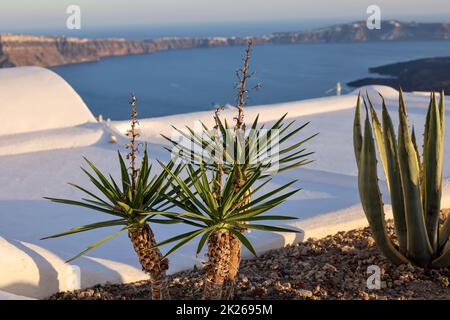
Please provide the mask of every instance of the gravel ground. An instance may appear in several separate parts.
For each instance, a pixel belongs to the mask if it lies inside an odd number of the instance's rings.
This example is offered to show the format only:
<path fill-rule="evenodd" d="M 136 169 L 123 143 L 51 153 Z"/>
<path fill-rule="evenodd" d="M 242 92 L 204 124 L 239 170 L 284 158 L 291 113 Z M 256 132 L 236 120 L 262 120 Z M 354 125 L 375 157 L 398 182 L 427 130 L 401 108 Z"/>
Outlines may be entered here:
<path fill-rule="evenodd" d="M 427 270 L 409 265 L 395 267 L 381 255 L 375 246 L 370 230 L 366 228 L 347 232 L 342 232 L 320 239 L 310 239 L 303 243 L 271 251 L 255 259 L 242 261 L 236 295 L 236 300 L 259 299 L 309 299 L 313 300 L 330 299 L 379 299 L 450 299 L 450 268 L 438 270 Z M 110 300 L 149 299 L 150 291 L 147 280 L 135 283 L 118 285 L 108 284 L 80 291 L 59 293 L 49 299 L 106 299 Z M 201 299 L 203 281 L 201 268 L 172 275 L 169 280 L 172 299 Z M 381 271 L 381 289 L 371 291 L 367 287 L 367 267 L 377 265 Z M 393 232 L 392 224 L 389 222 L 389 232 Z"/>

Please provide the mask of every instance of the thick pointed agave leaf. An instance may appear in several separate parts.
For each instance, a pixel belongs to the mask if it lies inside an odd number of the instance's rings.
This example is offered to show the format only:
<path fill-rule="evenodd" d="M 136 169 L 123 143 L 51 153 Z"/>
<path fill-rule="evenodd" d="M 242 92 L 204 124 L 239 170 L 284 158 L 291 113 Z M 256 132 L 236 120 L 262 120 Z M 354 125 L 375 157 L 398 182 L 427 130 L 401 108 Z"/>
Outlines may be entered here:
<path fill-rule="evenodd" d="M 375 146 L 371 124 L 369 118 L 369 112 L 366 107 L 366 117 L 364 127 L 364 135 L 362 135 L 361 128 L 362 128 L 359 117 L 361 113 L 361 102 L 359 98 L 359 101 L 356 109 L 354 127 L 354 136 L 356 158 L 358 166 L 358 185 L 361 202 L 372 231 L 373 236 L 380 250 L 387 257 L 396 264 L 406 263 L 407 259 L 396 249 L 388 235 L 386 228 L 385 215 L 381 195 L 378 184 L 377 165 Z"/>
<path fill-rule="evenodd" d="M 391 202 L 393 213 L 395 229 L 399 243 L 400 250 L 404 255 L 407 250 L 407 232 L 404 201 L 403 194 L 403 189 L 401 181 L 400 170 L 398 159 L 398 151 L 394 127 L 383 97 L 382 98 L 382 116 L 384 145 L 386 152 L 386 159 L 387 163 L 386 166 L 388 174 L 386 178 L 389 182 L 391 198 Z"/>
<path fill-rule="evenodd" d="M 420 188 L 420 166 L 418 162 L 417 152 L 412 141 L 410 132 L 409 132 L 407 112 L 402 92 L 400 90 L 399 109 L 399 116 L 400 120 L 398 142 L 398 152 L 402 185 L 405 202 L 405 212 L 408 235 L 408 252 L 409 258 L 420 266 L 427 266 L 432 256 L 432 250 L 426 228 L 425 217 L 422 204 Z"/>
<path fill-rule="evenodd" d="M 406 254 L 407 238 L 407 234 L 405 217 L 403 196 L 397 152 L 397 146 L 394 128 L 383 97 L 380 93 L 382 104 L 382 123 L 379 119 L 374 106 L 368 94 L 367 95 L 367 103 L 364 99 L 365 110 L 369 110 L 372 118 L 372 125 L 374 137 L 388 187 L 390 193 L 395 227 L 399 243 L 400 250 L 402 254 Z M 360 122 L 361 97 L 358 97 L 358 104 L 355 116 L 355 121 L 354 128 L 355 132 L 354 139 L 355 150 L 361 153 L 362 143 L 362 136 L 358 136 L 358 131 L 361 132 Z"/>
<path fill-rule="evenodd" d="M 358 97 L 355 113 L 354 119 L 353 132 L 353 141 L 355 157 L 357 165 L 359 168 L 361 154 L 363 137 L 362 136 L 361 114 L 362 101 L 361 94 L 359 94 Z"/>
<path fill-rule="evenodd" d="M 443 127 L 444 119 L 440 120 L 441 112 L 435 94 L 433 93 L 429 110 L 428 109 L 427 120 L 425 128 L 424 154 L 422 187 L 423 193 L 423 203 L 427 229 L 430 242 L 433 249 L 433 254 L 437 253 L 439 249 L 439 240 L 438 235 L 442 185 L 443 155 Z"/>
<path fill-rule="evenodd" d="M 173 177 L 177 177 L 183 168 L 182 164 L 177 166 L 172 161 L 164 168 L 170 170 L 171 174 L 164 170 L 159 174 L 150 179 L 152 166 L 149 162 L 147 149 L 145 148 L 138 176 L 136 180 L 136 189 L 133 195 L 131 191 L 131 180 L 129 171 L 120 153 L 118 155 L 121 174 L 121 184 L 117 183 L 112 176 L 108 175 L 109 179 L 91 162 L 84 158 L 93 173 L 82 168 L 100 195 L 76 184 L 69 184 L 84 193 L 87 197 L 80 200 L 62 199 L 45 197 L 53 202 L 88 208 L 94 211 L 104 213 L 115 217 L 115 220 L 102 221 L 74 228 L 64 232 L 43 238 L 44 239 L 56 238 L 103 228 L 122 226 L 121 230 L 94 244 L 70 260 L 71 261 L 83 255 L 116 236 L 122 232 L 131 228 L 142 226 L 146 223 L 179 223 L 184 219 L 166 211 L 175 206 L 167 198 L 178 194 L 180 186 L 174 186 Z M 191 185 L 189 181 L 185 178 L 184 183 Z M 160 215 L 163 219 L 154 217 Z"/>
<path fill-rule="evenodd" d="M 286 199 L 296 193 L 300 189 L 282 193 L 294 183 L 292 182 L 259 196 L 245 206 L 239 206 L 235 204 L 241 203 L 243 198 L 248 196 L 255 184 L 261 176 L 261 170 L 256 170 L 250 174 L 245 184 L 238 190 L 232 187 L 234 179 L 233 175 L 228 175 L 221 190 L 220 197 L 210 187 L 213 183 L 214 175 L 204 165 L 200 165 L 199 169 L 195 170 L 193 165 L 187 165 L 186 170 L 191 179 L 195 181 L 193 188 L 196 193 L 166 167 L 165 169 L 173 178 L 180 188 L 179 199 L 169 199 L 176 201 L 178 207 L 185 211 L 171 218 L 182 218 L 184 223 L 188 221 L 197 224 L 192 231 L 174 237 L 161 242 L 157 246 L 162 246 L 175 243 L 174 247 L 169 250 L 167 255 L 171 254 L 196 238 L 201 237 L 197 246 L 197 254 L 201 252 L 211 234 L 216 231 L 227 230 L 236 235 L 241 242 L 251 253 L 256 253 L 248 238 L 241 231 L 243 221 L 248 229 L 276 232 L 299 232 L 298 230 L 250 223 L 254 221 L 276 221 L 291 220 L 297 218 L 280 215 L 264 215 L 264 213 L 283 203 Z M 253 189 L 261 192 L 261 188 L 257 187 Z"/>
<path fill-rule="evenodd" d="M 384 138 L 383 129 L 373 104 L 368 94 L 366 94 L 367 100 L 370 107 L 370 111 L 372 118 L 372 125 L 376 142 L 377 147 L 380 157 L 384 173 L 387 179 L 387 183 L 390 190 L 390 182 L 388 178 L 389 177 L 388 164 L 386 151 L 386 147 Z M 364 101 L 365 107 L 368 108 L 367 104 L 365 99 Z"/>

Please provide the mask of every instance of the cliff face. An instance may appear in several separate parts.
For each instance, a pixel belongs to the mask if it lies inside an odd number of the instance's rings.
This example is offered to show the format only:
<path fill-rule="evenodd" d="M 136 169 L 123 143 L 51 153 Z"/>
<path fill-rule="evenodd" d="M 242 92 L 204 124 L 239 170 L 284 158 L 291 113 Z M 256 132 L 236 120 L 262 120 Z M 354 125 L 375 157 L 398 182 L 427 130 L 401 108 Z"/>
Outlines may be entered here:
<path fill-rule="evenodd" d="M 0 37 L 0 68 L 10 67 L 13 66 L 9 61 L 7 56 L 3 51 L 3 47 L 1 39 L 1 35 Z"/>
<path fill-rule="evenodd" d="M 236 39 L 217 38 L 165 38 L 150 40 L 129 40 L 117 38 L 101 39 L 90 39 L 63 37 L 30 36 L 20 35 L 2 35 L 0 38 L 0 67 L 17 66 L 40 66 L 47 67 L 65 64 L 94 61 L 104 57 L 144 54 L 149 54 L 165 50 L 220 46 L 237 45 Z M 239 42 L 244 44 L 244 39 Z"/>
<path fill-rule="evenodd" d="M 59 37 L 16 35 L 0 35 L 0 67 L 23 66 L 41 66 L 46 67 L 79 62 L 95 61 L 103 57 L 131 55 L 136 54 L 149 54 L 164 50 L 209 47 L 243 45 L 247 39 L 234 37 L 228 38 L 164 38 L 148 40 L 129 40 L 117 38 L 101 39 L 90 39 L 67 37 Z M 277 33 L 253 38 L 256 44 L 284 44 L 330 42 L 386 41 L 425 40 L 450 40 L 450 23 L 403 23 L 395 21 L 383 22 L 381 30 L 368 30 L 365 21 L 334 26 L 309 32 L 293 32 Z"/>
<path fill-rule="evenodd" d="M 376 41 L 418 41 L 441 40 L 450 40 L 450 23 L 415 23 L 413 22 L 407 23 L 396 21 L 383 21 L 380 30 L 369 30 L 366 25 L 366 21 L 353 22 L 355 23 L 337 25 L 308 32 L 297 32 L 275 33 L 272 42 L 277 43 L 301 43 L 324 42 L 353 42 Z"/>

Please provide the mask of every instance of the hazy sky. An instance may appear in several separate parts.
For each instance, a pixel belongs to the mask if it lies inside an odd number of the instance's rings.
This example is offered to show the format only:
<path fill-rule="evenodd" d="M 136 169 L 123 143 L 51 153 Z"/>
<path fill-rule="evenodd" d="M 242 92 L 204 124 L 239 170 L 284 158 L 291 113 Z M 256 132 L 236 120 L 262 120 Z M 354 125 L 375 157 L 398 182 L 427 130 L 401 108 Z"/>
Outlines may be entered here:
<path fill-rule="evenodd" d="M 365 19 L 367 5 L 376 4 L 381 7 L 383 16 L 390 18 L 396 17 L 423 20 L 450 20 L 449 0 L 307 0 L 135 0 L 0 0 L 0 29 L 31 28 L 57 28 L 64 27 L 67 16 L 65 11 L 69 4 L 78 4 L 82 10 L 82 21 L 85 26 L 112 26 L 150 24 L 193 23 L 272 20 L 271 21 L 302 19 L 308 20 L 315 19 L 327 20 L 358 19 Z"/>

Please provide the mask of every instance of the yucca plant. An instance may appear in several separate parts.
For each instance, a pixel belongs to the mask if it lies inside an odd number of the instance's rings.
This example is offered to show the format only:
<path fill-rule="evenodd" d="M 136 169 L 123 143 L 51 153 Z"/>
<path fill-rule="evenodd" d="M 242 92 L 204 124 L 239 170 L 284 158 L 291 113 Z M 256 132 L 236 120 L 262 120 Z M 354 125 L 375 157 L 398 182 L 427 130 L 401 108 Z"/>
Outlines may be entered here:
<path fill-rule="evenodd" d="M 186 162 L 205 165 L 210 170 L 220 170 L 225 175 L 233 174 L 234 178 L 233 186 L 237 192 L 255 170 L 263 170 L 262 179 L 271 174 L 306 165 L 311 162 L 307 157 L 313 153 L 307 152 L 303 145 L 317 135 L 311 136 L 305 139 L 300 139 L 295 143 L 288 144 L 310 123 L 295 127 L 295 120 L 285 123 L 287 113 L 267 129 L 258 123 L 259 115 L 255 118 L 250 128 L 247 129 L 244 120 L 244 108 L 247 103 L 248 90 L 247 82 L 252 76 L 249 65 L 252 43 L 250 39 L 245 52 L 243 67 L 236 72 L 238 77 L 236 106 L 237 112 L 234 126 L 230 126 L 226 120 L 222 121 L 216 111 L 215 118 L 216 125 L 212 130 L 203 123 L 201 132 L 196 132 L 193 128 L 187 127 L 187 132 L 173 127 L 183 139 L 179 142 L 163 135 L 167 140 L 173 144 L 174 148 L 169 150 L 172 154 L 180 157 Z M 228 236 L 231 248 L 230 271 L 225 282 L 223 298 L 228 299 L 232 298 L 240 261 L 241 249 L 241 243 L 237 237 L 230 233 Z M 250 189 L 248 194 L 242 198 L 241 206 L 245 206 L 250 200 Z M 241 230 L 246 230 L 243 224 Z"/>
<path fill-rule="evenodd" d="M 70 185 L 86 194 L 89 198 L 84 198 L 80 201 L 67 199 L 47 198 L 53 202 L 83 207 L 112 216 L 114 219 L 77 227 L 65 232 L 44 238 L 44 239 L 55 238 L 108 227 L 121 227 L 118 231 L 94 244 L 68 261 L 72 261 L 111 239 L 126 231 L 136 252 L 143 270 L 149 274 L 152 287 L 152 299 L 169 299 L 168 285 L 166 279 L 166 271 L 169 267 L 168 260 L 164 259 L 159 249 L 155 246 L 156 242 L 153 232 L 148 223 L 175 223 L 177 219 L 161 219 L 156 215 L 173 207 L 164 195 L 174 196 L 179 190 L 170 188 L 170 180 L 182 170 L 182 166 L 176 166 L 171 161 L 165 168 L 172 170 L 170 176 L 166 170 L 162 170 L 160 174 L 151 177 L 152 166 L 149 162 L 146 146 L 139 169 L 136 164 L 138 150 L 136 124 L 137 124 L 136 99 L 132 96 L 132 116 L 131 129 L 127 132 L 131 142 L 126 147 L 131 150 L 127 156 L 130 162 L 129 169 L 119 151 L 118 156 L 121 174 L 120 184 L 109 174 L 109 181 L 94 164 L 85 159 L 93 173 L 81 168 L 100 194 L 98 195 L 81 186 L 70 183 Z"/>
<path fill-rule="evenodd" d="M 234 175 L 228 175 L 224 180 L 223 188 L 219 176 L 221 171 L 212 172 L 202 165 L 196 170 L 193 165 L 189 164 L 185 168 L 190 180 L 194 183 L 192 189 L 169 168 L 165 167 L 166 172 L 170 173 L 175 183 L 180 190 L 177 197 L 167 196 L 168 200 L 184 211 L 178 214 L 173 214 L 172 218 L 177 219 L 194 226 L 194 230 L 171 238 L 158 244 L 160 246 L 176 243 L 167 253 L 166 257 L 194 239 L 200 237 L 196 251 L 198 255 L 207 243 L 207 261 L 205 267 L 205 276 L 203 298 L 209 300 L 223 299 L 222 292 L 223 283 L 227 278 L 230 270 L 229 266 L 231 257 L 230 234 L 235 237 L 252 253 L 256 255 L 254 248 L 242 229 L 241 225 L 245 223 L 245 230 L 257 230 L 281 232 L 298 232 L 297 230 L 258 224 L 257 221 L 276 221 L 296 219 L 292 217 L 277 215 L 263 215 L 269 210 L 279 205 L 292 195 L 299 191 L 299 189 L 283 193 L 285 189 L 292 185 L 295 181 L 286 184 L 272 191 L 248 201 L 248 197 L 253 197 L 265 185 L 270 181 L 270 178 L 253 190 L 252 187 L 262 175 L 261 170 L 255 170 L 249 174 L 247 181 L 238 190 L 232 186 L 235 182 Z M 233 170 L 237 171 L 239 167 L 235 166 Z M 244 199 L 248 202 L 242 206 Z"/>
<path fill-rule="evenodd" d="M 175 146 L 170 151 L 188 163 L 195 165 L 204 165 L 208 170 L 216 171 L 220 168 L 225 176 L 232 175 L 234 180 L 233 187 L 238 191 L 252 173 L 262 171 L 260 179 L 266 178 L 272 174 L 278 173 L 306 165 L 312 162 L 308 157 L 314 152 L 308 152 L 304 146 L 307 142 L 316 136 L 316 134 L 308 137 L 299 139 L 299 135 L 309 122 L 295 128 L 295 119 L 285 124 L 286 113 L 268 129 L 258 123 L 258 115 L 249 129 L 236 130 L 225 121 L 221 121 L 216 115 L 216 126 L 212 131 L 203 123 L 202 132 L 198 133 L 187 126 L 188 132 L 175 128 L 184 140 L 178 141 L 165 137 Z M 232 299 L 234 287 L 240 261 L 241 249 L 241 243 L 235 235 L 230 234 L 231 251 L 230 272 L 227 277 L 224 288 L 224 299 Z M 242 207 L 251 199 L 250 194 L 251 190 L 248 190 L 248 194 L 242 197 Z M 241 230 L 245 230 L 244 223 Z"/>
<path fill-rule="evenodd" d="M 442 91 L 439 103 L 435 94 L 432 94 L 426 117 L 422 160 L 419 153 L 413 128 L 410 132 L 403 94 L 400 90 L 399 105 L 399 123 L 398 139 L 395 135 L 394 128 L 384 100 L 382 98 L 382 121 L 380 122 L 376 112 L 368 96 L 365 100 L 358 96 L 354 125 L 354 145 L 358 170 L 359 192 L 363 208 L 369 222 L 377 246 L 386 257 L 395 264 L 412 263 L 421 267 L 436 268 L 450 266 L 450 216 L 440 227 L 440 208 L 441 204 L 445 114 L 444 94 Z M 394 222 L 398 245 L 387 235 L 382 198 L 378 184 L 377 167 L 377 158 L 375 140 L 390 192 Z M 361 121 L 361 111 L 363 100 L 366 108 L 366 116 L 363 136 Z M 369 112 L 372 117 L 372 123 L 369 118 Z"/>

